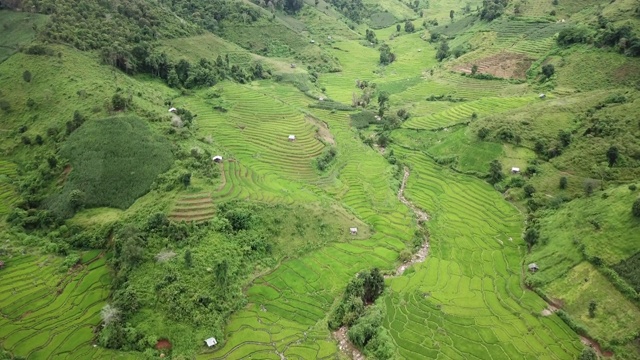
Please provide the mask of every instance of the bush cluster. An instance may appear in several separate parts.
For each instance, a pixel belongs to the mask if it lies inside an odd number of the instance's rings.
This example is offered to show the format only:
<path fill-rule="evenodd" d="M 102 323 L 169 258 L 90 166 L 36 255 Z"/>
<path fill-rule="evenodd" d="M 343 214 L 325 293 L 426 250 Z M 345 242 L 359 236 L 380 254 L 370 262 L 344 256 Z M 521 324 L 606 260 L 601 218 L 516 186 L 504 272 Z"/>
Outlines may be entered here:
<path fill-rule="evenodd" d="M 316 166 L 318 170 L 322 171 L 326 170 L 329 166 L 334 160 L 337 154 L 337 151 L 335 147 L 331 147 L 327 150 L 320 156 L 315 160 Z"/>

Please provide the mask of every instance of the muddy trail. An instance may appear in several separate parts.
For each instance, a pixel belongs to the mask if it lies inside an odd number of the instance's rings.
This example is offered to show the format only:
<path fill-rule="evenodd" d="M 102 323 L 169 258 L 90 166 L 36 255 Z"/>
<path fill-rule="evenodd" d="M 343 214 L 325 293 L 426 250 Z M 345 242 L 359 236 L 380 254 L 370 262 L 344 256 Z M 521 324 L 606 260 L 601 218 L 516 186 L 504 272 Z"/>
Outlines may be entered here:
<path fill-rule="evenodd" d="M 343 326 L 333 333 L 333 336 L 338 342 L 340 350 L 350 358 L 353 360 L 364 360 L 365 358 L 361 351 L 350 342 L 347 335 L 348 327 Z M 428 256 L 429 248 L 429 239 L 426 235 L 422 245 L 409 261 L 403 263 L 397 267 L 393 275 L 385 275 L 385 278 L 390 278 L 402 275 L 406 270 L 414 264 L 424 262 Z M 399 200 L 413 211 L 417 219 L 418 225 L 422 227 L 423 223 L 429 220 L 429 215 L 424 211 L 416 206 L 405 198 L 404 192 L 408 178 L 410 174 L 409 168 L 405 167 L 403 179 L 397 196 Z"/>

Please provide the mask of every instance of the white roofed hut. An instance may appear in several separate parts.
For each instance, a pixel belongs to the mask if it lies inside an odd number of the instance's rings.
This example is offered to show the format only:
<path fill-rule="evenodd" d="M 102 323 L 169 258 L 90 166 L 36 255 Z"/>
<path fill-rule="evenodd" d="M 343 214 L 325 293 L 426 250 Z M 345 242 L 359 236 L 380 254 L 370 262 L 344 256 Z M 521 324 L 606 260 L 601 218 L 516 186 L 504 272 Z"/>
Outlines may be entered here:
<path fill-rule="evenodd" d="M 535 263 L 530 263 L 528 266 L 529 271 L 534 272 L 538 271 L 539 269 L 538 265 Z"/>
<path fill-rule="evenodd" d="M 217 344 L 217 340 L 213 337 L 208 338 L 203 341 L 206 343 L 207 347 L 212 347 L 216 345 Z"/>
<path fill-rule="evenodd" d="M 173 107 L 168 110 L 168 111 L 173 113 L 177 112 L 177 109 L 174 107 Z"/>
<path fill-rule="evenodd" d="M 546 97 L 547 96 L 543 93 L 539 94 L 539 96 L 540 99 L 545 99 Z"/>
<path fill-rule="evenodd" d="M 511 169 L 511 173 L 513 174 L 517 174 L 520 173 L 520 168 L 516 167 L 512 167 Z"/>
<path fill-rule="evenodd" d="M 219 155 L 215 155 L 217 156 L 213 156 L 212 159 L 214 162 L 219 163 L 223 161 L 223 157 Z"/>
<path fill-rule="evenodd" d="M 296 140 L 296 136 L 294 135 L 289 135 L 288 138 L 289 141 L 294 141 Z"/>
<path fill-rule="evenodd" d="M 357 235 L 358 231 L 359 230 L 355 227 L 351 227 L 350 230 L 350 234 L 353 235 Z"/>

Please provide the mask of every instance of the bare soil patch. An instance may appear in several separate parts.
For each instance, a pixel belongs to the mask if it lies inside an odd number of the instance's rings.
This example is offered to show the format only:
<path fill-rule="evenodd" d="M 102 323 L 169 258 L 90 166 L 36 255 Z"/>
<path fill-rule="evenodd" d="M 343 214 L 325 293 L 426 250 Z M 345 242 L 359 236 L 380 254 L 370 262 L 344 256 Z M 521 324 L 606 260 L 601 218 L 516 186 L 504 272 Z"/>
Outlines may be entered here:
<path fill-rule="evenodd" d="M 161 339 L 159 340 L 158 340 L 155 346 L 156 349 L 159 350 L 168 350 L 172 348 L 172 345 L 168 339 Z"/>
<path fill-rule="evenodd" d="M 503 52 L 477 60 L 472 62 L 456 66 L 454 70 L 470 74 L 474 64 L 478 66 L 477 74 L 489 74 L 501 78 L 526 79 L 526 72 L 530 67 L 534 60 L 534 59 L 526 56 L 526 55 L 507 52 Z"/>
<path fill-rule="evenodd" d="M 580 336 L 580 339 L 583 344 L 590 347 L 596 352 L 599 357 L 610 357 L 614 354 L 610 351 L 602 351 L 602 350 L 599 344 L 594 340 L 590 338 L 584 336 Z"/>
<path fill-rule="evenodd" d="M 72 169 L 71 165 L 66 165 L 62 172 L 58 181 L 58 185 L 64 185 Z"/>
<path fill-rule="evenodd" d="M 311 116 L 305 116 L 306 120 L 312 124 L 317 127 L 316 137 L 326 143 L 331 145 L 335 145 L 335 140 L 332 135 L 329 129 L 328 124 L 322 121 Z"/>
<path fill-rule="evenodd" d="M 616 81 L 620 82 L 631 79 L 638 76 L 636 75 L 640 73 L 640 66 L 636 64 L 630 63 L 626 63 L 619 67 L 614 71 L 613 76 Z"/>
<path fill-rule="evenodd" d="M 354 360 L 364 360 L 365 356 L 349 341 L 347 334 L 348 328 L 344 326 L 333 333 L 334 336 L 338 342 L 340 350 L 349 357 Z"/>

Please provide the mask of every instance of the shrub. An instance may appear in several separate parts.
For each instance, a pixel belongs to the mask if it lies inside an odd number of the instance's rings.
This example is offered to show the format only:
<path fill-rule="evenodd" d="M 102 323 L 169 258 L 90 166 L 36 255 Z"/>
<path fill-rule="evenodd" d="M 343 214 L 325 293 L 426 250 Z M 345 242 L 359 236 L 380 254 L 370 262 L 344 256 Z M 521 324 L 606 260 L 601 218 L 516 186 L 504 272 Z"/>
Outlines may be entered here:
<path fill-rule="evenodd" d="M 531 247 L 537 243 L 539 239 L 539 233 L 537 229 L 531 227 L 526 230 L 526 231 L 524 235 L 524 239 L 527 244 Z"/>
<path fill-rule="evenodd" d="M 640 218 L 640 198 L 639 198 L 635 200 L 632 206 L 632 212 L 633 216 Z"/>
<path fill-rule="evenodd" d="M 526 197 L 530 198 L 536 191 L 536 189 L 530 184 L 526 184 L 523 189 Z"/>
<path fill-rule="evenodd" d="M 415 27 L 413 23 L 409 20 L 406 20 L 405 25 L 404 23 L 404 28 L 405 32 L 410 33 L 414 32 L 415 31 Z"/>
<path fill-rule="evenodd" d="M 597 185 L 597 181 L 593 179 L 586 179 L 584 182 L 584 189 L 585 193 L 587 196 L 591 196 Z"/>
<path fill-rule="evenodd" d="M 568 46 L 574 44 L 583 43 L 587 43 L 589 39 L 589 32 L 587 28 L 579 26 L 575 26 L 562 29 L 558 34 L 557 43 L 562 46 Z"/>
<path fill-rule="evenodd" d="M 597 304 L 595 300 L 591 300 L 589 303 L 588 311 L 589 313 L 589 317 L 593 318 L 595 317 L 595 313 L 597 308 Z"/>
<path fill-rule="evenodd" d="M 634 184 L 632 184 L 628 186 L 628 189 L 633 192 L 633 191 L 637 190 L 637 186 Z"/>
<path fill-rule="evenodd" d="M 114 111 L 120 111 L 125 110 L 130 103 L 130 101 L 119 93 L 117 93 L 113 95 L 111 102 L 112 107 Z"/>
<path fill-rule="evenodd" d="M 450 56 L 450 51 L 448 43 L 446 40 L 443 40 L 440 45 L 436 53 L 436 60 L 441 61 L 445 59 Z"/>
<path fill-rule="evenodd" d="M 323 171 L 327 169 L 327 168 L 335 158 L 337 154 L 337 150 L 333 147 L 331 147 L 326 151 L 321 155 L 321 156 L 316 159 L 316 166 L 318 170 Z"/>
<path fill-rule="evenodd" d="M 564 177 L 564 176 L 560 178 L 559 184 L 559 188 L 562 189 L 566 189 L 567 185 L 568 185 L 568 181 L 567 177 Z"/>
<path fill-rule="evenodd" d="M 28 83 L 31 82 L 32 78 L 32 75 L 30 71 L 29 70 L 25 70 L 22 76 L 24 81 Z"/>
<path fill-rule="evenodd" d="M 584 348 L 577 360 L 598 360 L 598 357 L 596 352 L 590 347 L 586 348 Z M 557 0 L 553 1 L 557 2 Z"/>
<path fill-rule="evenodd" d="M 547 64 L 542 66 L 542 73 L 547 79 L 551 78 L 554 74 L 555 72 L 555 68 L 553 64 Z"/>
<path fill-rule="evenodd" d="M 388 44 L 384 44 L 379 49 L 380 53 L 379 62 L 383 65 L 387 65 L 391 63 L 396 60 L 396 54 L 392 53 L 390 48 Z"/>
<path fill-rule="evenodd" d="M 503 180 L 504 176 L 502 172 L 502 165 L 498 160 L 494 160 L 490 163 L 489 172 L 489 177 L 488 179 L 489 183 L 494 184 L 498 183 Z"/>
<path fill-rule="evenodd" d="M 9 102 L 3 99 L 0 99 L 0 109 L 4 111 L 5 112 L 9 112 L 11 111 L 11 107 Z"/>

